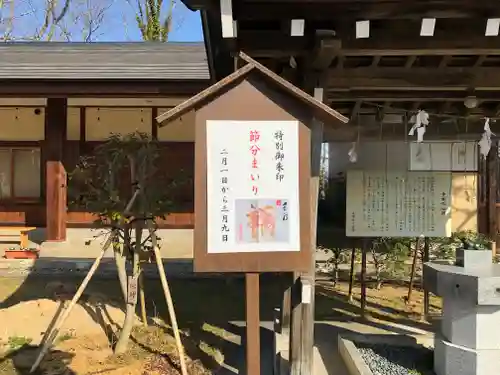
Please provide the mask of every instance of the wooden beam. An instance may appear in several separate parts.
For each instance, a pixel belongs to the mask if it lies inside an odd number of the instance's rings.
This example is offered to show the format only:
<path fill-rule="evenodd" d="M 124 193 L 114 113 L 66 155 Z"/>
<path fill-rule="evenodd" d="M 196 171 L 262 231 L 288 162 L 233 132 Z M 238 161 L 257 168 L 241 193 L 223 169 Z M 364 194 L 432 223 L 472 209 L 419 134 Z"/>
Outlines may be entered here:
<path fill-rule="evenodd" d="M 318 38 L 316 43 L 314 55 L 312 62 L 312 69 L 323 71 L 329 68 L 333 61 L 338 55 L 341 48 L 341 41 L 338 39 L 329 37 L 327 38 Z"/>
<path fill-rule="evenodd" d="M 330 90 L 351 89 L 376 90 L 386 89 L 389 90 L 435 90 L 458 91 L 468 90 L 473 87 L 476 90 L 498 90 L 500 87 L 500 75 L 498 75 L 498 68 L 454 68 L 454 67 L 438 69 L 426 68 L 413 68 L 410 70 L 403 68 L 373 68 L 368 68 L 344 69 L 340 71 L 333 69 L 328 73 L 328 79 Z"/>
<path fill-rule="evenodd" d="M 375 116 L 367 118 L 369 116 L 360 116 L 358 126 L 353 126 L 349 128 L 350 132 L 344 131 L 332 131 L 325 128 L 324 139 L 325 142 L 341 141 L 350 142 L 355 138 L 359 131 L 361 139 L 366 140 L 371 139 L 380 141 L 385 140 L 408 140 L 408 132 L 409 128 L 405 130 L 404 124 L 385 125 L 381 127 L 379 122 L 376 121 Z M 464 139 L 476 140 L 480 138 L 484 127 L 484 119 L 478 117 L 473 122 L 471 119 L 466 127 L 465 122 L 458 124 L 447 122 L 442 122 L 437 118 L 431 116 L 432 126 L 428 126 L 425 136 L 425 140 L 437 140 Z M 492 123 L 494 134 L 498 129 L 500 132 L 500 123 L 497 127 L 496 123 Z"/>
<path fill-rule="evenodd" d="M 487 58 L 489 56 L 483 55 L 480 56 L 479 55 L 474 64 L 474 67 L 481 67 L 484 62 Z"/>
<path fill-rule="evenodd" d="M 343 70 L 344 66 L 345 58 L 346 57 L 342 55 L 338 55 L 337 58 L 336 66 L 335 68 L 339 70 Z"/>
<path fill-rule="evenodd" d="M 500 45 L 496 38 L 473 34 L 465 34 L 458 38 L 452 32 L 436 35 L 432 37 L 420 37 L 416 31 L 414 35 L 408 35 L 408 31 L 401 31 L 397 30 L 392 33 L 382 34 L 368 38 L 356 39 L 350 34 L 344 35 L 337 33 L 338 38 L 342 40 L 342 51 L 345 56 L 409 56 L 432 55 L 438 56 L 453 55 L 462 56 L 493 55 L 500 56 Z M 260 30 L 240 30 L 238 38 L 238 48 L 255 57 L 274 57 L 294 55 L 307 55 L 314 45 L 314 35 L 308 33 L 303 37 L 292 37 L 280 31 Z"/>
<path fill-rule="evenodd" d="M 101 81 L 79 80 L 8 80 L 0 82 L 0 96 L 3 97 L 72 97 L 90 97 L 94 98 L 105 97 L 130 97 L 134 98 L 145 97 L 151 98 L 156 96 L 181 95 L 190 96 L 208 87 L 209 81 L 158 82 L 154 80 L 126 81 Z"/>
<path fill-rule="evenodd" d="M 500 6 L 495 2 L 460 0 L 433 0 L 405 2 L 403 3 L 391 1 L 382 2 L 375 0 L 363 1 L 363 6 L 357 1 L 298 1 L 274 1 L 271 6 L 267 0 L 254 0 L 242 2 L 235 10 L 236 19 L 253 20 L 267 20 L 284 18 L 288 19 L 299 18 L 305 18 L 309 20 L 331 20 L 340 17 L 351 20 L 404 19 L 420 20 L 425 17 L 440 18 L 454 18 L 459 19 L 475 17 L 483 18 L 486 13 L 490 19 L 500 14 Z M 486 19 L 483 23 L 486 27 Z"/>
<path fill-rule="evenodd" d="M 371 67 L 376 67 L 378 66 L 382 56 L 378 55 L 379 56 L 374 56 L 371 63 Z"/>
<path fill-rule="evenodd" d="M 416 61 L 418 57 L 419 56 L 413 55 L 408 57 L 405 63 L 405 68 L 409 69 L 410 68 L 413 66 Z"/>
<path fill-rule="evenodd" d="M 358 114 L 361 108 L 362 102 L 361 100 L 357 100 L 349 116 L 351 124 L 355 119 L 355 118 Z"/>
<path fill-rule="evenodd" d="M 441 68 L 442 68 L 446 67 L 452 58 L 452 56 L 451 55 L 447 55 L 442 57 L 440 62 L 439 63 L 438 67 Z"/>
<path fill-rule="evenodd" d="M 411 102 L 415 101 L 428 102 L 442 102 L 446 101 L 455 102 L 463 102 L 468 94 L 466 90 L 462 91 L 438 90 L 432 90 L 404 91 L 400 89 L 396 90 L 378 89 L 369 90 L 363 89 L 339 89 L 335 87 L 328 91 L 328 100 L 336 102 L 354 102 L 360 100 L 368 102 L 383 102 L 387 101 L 396 102 Z M 500 92 L 496 91 L 474 92 L 479 102 L 500 102 Z"/>

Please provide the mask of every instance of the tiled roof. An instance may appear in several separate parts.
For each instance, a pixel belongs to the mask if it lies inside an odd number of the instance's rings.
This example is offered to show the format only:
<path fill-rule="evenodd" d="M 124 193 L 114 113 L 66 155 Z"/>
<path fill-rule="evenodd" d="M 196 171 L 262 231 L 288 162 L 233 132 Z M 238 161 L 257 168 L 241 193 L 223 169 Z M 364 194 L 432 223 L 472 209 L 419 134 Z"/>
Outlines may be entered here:
<path fill-rule="evenodd" d="M 138 42 L 112 43 L 76 43 L 54 42 L 33 42 L 19 43 L 0 43 L 0 79 L 48 79 L 127 80 L 206 80 L 210 78 L 205 47 L 203 43 L 180 43 L 170 42 L 166 43 Z"/>

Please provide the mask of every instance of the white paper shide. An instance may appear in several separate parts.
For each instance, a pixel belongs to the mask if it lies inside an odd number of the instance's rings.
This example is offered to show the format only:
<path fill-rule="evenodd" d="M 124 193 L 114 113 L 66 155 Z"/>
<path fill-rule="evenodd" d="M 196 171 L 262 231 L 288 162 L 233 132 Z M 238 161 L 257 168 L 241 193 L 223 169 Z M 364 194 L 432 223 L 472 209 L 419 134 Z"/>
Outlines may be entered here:
<path fill-rule="evenodd" d="M 207 121 L 207 230 L 208 234 L 207 253 L 265 252 L 270 251 L 300 251 L 299 194 L 299 160 L 298 137 L 299 125 L 297 121 Z"/>

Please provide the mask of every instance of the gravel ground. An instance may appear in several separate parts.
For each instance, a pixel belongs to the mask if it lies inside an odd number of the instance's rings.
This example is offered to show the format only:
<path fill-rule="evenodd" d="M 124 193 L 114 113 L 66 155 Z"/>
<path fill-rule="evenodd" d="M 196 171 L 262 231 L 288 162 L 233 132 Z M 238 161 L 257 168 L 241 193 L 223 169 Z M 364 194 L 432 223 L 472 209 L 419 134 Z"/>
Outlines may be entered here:
<path fill-rule="evenodd" d="M 433 368 L 433 351 L 423 347 L 410 347 L 396 346 L 384 344 L 374 344 L 356 343 L 356 345 L 366 363 L 374 375 L 435 375 Z"/>

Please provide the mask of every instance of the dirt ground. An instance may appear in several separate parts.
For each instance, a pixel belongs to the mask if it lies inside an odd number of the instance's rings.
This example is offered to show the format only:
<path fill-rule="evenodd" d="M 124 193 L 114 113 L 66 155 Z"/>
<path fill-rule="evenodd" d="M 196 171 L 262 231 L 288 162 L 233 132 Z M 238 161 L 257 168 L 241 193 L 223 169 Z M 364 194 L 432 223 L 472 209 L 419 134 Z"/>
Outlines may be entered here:
<path fill-rule="evenodd" d="M 42 364 L 40 373 L 50 375 L 74 374 L 83 375 L 107 374 L 120 375 L 178 374 L 178 358 L 168 321 L 159 281 L 148 280 L 146 293 L 148 304 L 149 327 L 145 329 L 137 318 L 128 353 L 122 356 L 113 355 L 112 348 L 124 317 L 118 283 L 111 280 L 95 280 L 90 284 L 82 301 L 71 313 L 52 351 Z M 244 282 L 239 279 L 190 279 L 170 281 L 191 375 L 212 374 L 224 359 L 224 354 L 231 337 L 243 334 L 229 323 L 244 320 Z M 29 277 L 25 279 L 0 278 L 0 375 L 27 374 L 36 354 L 36 347 L 64 300 L 70 298 L 81 280 L 72 278 L 57 281 Z M 414 289 L 412 302 L 405 304 L 406 286 L 386 285 L 380 290 L 368 289 L 367 309 L 373 318 L 405 324 L 428 324 L 419 320 L 422 309 L 423 293 Z M 360 286 L 355 285 L 352 303 L 347 300 L 348 283 L 342 281 L 335 286 L 329 281 L 319 281 L 316 290 L 316 319 L 326 321 L 359 317 Z M 261 320 L 272 320 L 273 308 L 279 306 L 285 281 L 281 278 L 272 275 L 261 277 Z M 439 312 L 440 300 L 434 297 L 430 299 L 432 311 Z"/>
<path fill-rule="evenodd" d="M 161 317 L 149 314 L 150 319 L 146 328 L 137 316 L 127 354 L 118 356 L 113 354 L 112 348 L 115 343 L 125 315 L 118 302 L 93 288 L 84 294 L 80 303 L 75 306 L 62 328 L 51 350 L 39 367 L 39 373 L 50 375 L 77 374 L 141 375 L 148 374 L 179 374 L 179 358 L 170 326 L 163 321 Z M 38 347 L 54 317 L 58 315 L 74 294 L 76 283 L 66 282 L 53 282 L 34 284 L 29 288 L 31 293 L 38 293 L 42 297 L 25 300 L 18 291 L 24 288 L 25 280 L 0 279 L 0 301 L 3 301 L 0 310 L 0 375 L 24 374 L 29 372 L 38 352 Z M 216 349 L 203 342 L 190 339 L 188 330 L 183 330 L 182 334 L 185 347 L 193 354 L 193 347 L 199 354 L 187 360 L 189 373 L 195 375 L 212 374 L 211 370 L 218 367 L 223 359 L 222 354 Z M 205 325 L 202 329 L 209 331 L 211 326 Z M 206 356 L 204 363 L 198 358 Z M 13 303 L 8 302 L 14 297 Z"/>

